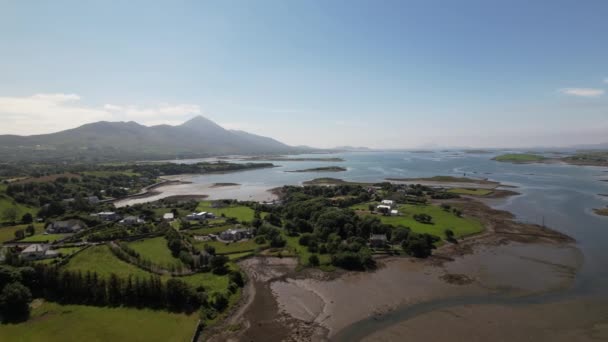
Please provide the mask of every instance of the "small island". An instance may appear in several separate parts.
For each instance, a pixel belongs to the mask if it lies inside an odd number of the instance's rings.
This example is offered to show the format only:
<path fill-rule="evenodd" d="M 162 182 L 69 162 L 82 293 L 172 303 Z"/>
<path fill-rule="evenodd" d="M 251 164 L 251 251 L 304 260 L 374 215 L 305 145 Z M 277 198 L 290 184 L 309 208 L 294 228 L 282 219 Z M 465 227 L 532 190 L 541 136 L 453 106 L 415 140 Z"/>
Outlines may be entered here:
<path fill-rule="evenodd" d="M 492 159 L 493 160 L 501 162 L 520 163 L 520 164 L 531 163 L 536 163 L 546 161 L 544 160 L 548 159 L 540 155 L 535 154 L 523 153 L 515 153 L 511 154 L 506 154 L 500 155 Z"/>
<path fill-rule="evenodd" d="M 292 158 L 285 156 L 253 156 L 251 157 L 239 158 L 240 160 L 249 161 L 304 161 L 327 162 L 343 162 L 344 159 L 336 157 L 304 157 Z"/>
<path fill-rule="evenodd" d="M 406 182 L 410 183 L 415 182 L 421 182 L 448 183 L 467 183 L 476 184 L 491 185 L 496 186 L 500 184 L 498 182 L 490 181 L 486 179 L 477 179 L 464 177 L 444 176 L 433 176 L 435 177 L 417 178 L 385 178 L 389 181 L 402 182 Z"/>
<path fill-rule="evenodd" d="M 604 208 L 596 208 L 592 210 L 595 212 L 595 214 L 603 216 L 608 216 L 608 207 Z"/>
<path fill-rule="evenodd" d="M 604 151 L 593 151 L 591 152 L 580 152 L 573 155 L 561 157 L 545 157 L 539 154 L 525 153 L 516 153 L 499 155 L 491 160 L 502 162 L 507 162 L 520 164 L 537 163 L 564 163 L 572 165 L 587 166 L 608 166 L 608 152 Z"/>
<path fill-rule="evenodd" d="M 296 170 L 284 171 L 286 172 L 293 173 L 314 172 L 342 172 L 347 171 L 347 169 L 343 167 L 333 166 L 330 166 L 326 167 L 321 167 L 298 170 Z"/>

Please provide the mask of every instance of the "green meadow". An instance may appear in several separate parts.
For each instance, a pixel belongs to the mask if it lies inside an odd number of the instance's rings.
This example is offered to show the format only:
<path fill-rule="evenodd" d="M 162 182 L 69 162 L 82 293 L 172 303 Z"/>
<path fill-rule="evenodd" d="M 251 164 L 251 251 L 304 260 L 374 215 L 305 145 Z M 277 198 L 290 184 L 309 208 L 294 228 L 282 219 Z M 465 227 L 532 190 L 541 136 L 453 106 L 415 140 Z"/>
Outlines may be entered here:
<path fill-rule="evenodd" d="M 511 154 L 506 154 L 500 155 L 492 159 L 497 161 L 504 162 L 523 163 L 534 162 L 538 162 L 543 160 L 547 158 L 540 155 L 523 153 L 515 153 Z"/>
<path fill-rule="evenodd" d="M 400 216 L 393 216 L 375 215 L 377 217 L 384 223 L 396 226 L 405 226 L 418 233 L 426 233 L 434 235 L 444 239 L 445 237 L 445 230 L 449 228 L 453 231 L 456 237 L 461 237 L 477 233 L 483 231 L 483 225 L 478 221 L 472 218 L 464 217 L 458 217 L 452 212 L 443 210 L 441 207 L 434 205 L 402 205 L 398 208 Z M 369 204 L 377 205 L 376 201 L 353 206 L 352 209 L 358 209 L 362 215 L 374 215 L 369 213 L 368 208 Z M 426 214 L 431 216 L 433 224 L 424 224 L 417 221 L 412 217 L 417 214 Z"/>
<path fill-rule="evenodd" d="M 150 277 L 150 273 L 135 266 L 119 259 L 111 252 L 108 246 L 104 245 L 100 245 L 90 247 L 71 258 L 69 262 L 64 267 L 64 269 L 72 271 L 80 271 L 85 274 L 88 271 L 97 272 L 100 277 L 107 278 L 113 273 L 122 278 L 126 278 L 130 275 L 137 277 Z"/>
<path fill-rule="evenodd" d="M 493 190 L 485 189 L 465 188 L 452 188 L 454 189 L 449 189 L 448 192 L 453 193 L 465 195 L 481 196 L 485 196 L 491 194 Z"/>
<path fill-rule="evenodd" d="M 146 309 L 97 307 L 78 305 L 64 305 L 48 302 L 35 301 L 31 316 L 28 321 L 17 324 L 6 324 L 0 325 L 0 340 L 17 342 L 22 341 L 73 342 L 138 341 L 173 341 L 178 342 L 189 341 L 194 331 L 198 318 L 196 313 L 190 315 L 165 312 Z"/>
<path fill-rule="evenodd" d="M 128 244 L 130 248 L 131 248 L 138 252 L 142 258 L 150 260 L 152 263 L 163 266 L 181 264 L 181 262 L 178 258 L 174 258 L 167 246 L 167 240 L 163 237 L 155 237 L 153 238 L 136 241 Z"/>
<path fill-rule="evenodd" d="M 254 210 L 246 206 L 240 205 L 231 205 L 226 207 L 220 208 L 215 208 L 211 207 L 211 201 L 203 201 L 198 204 L 197 211 L 203 211 L 210 212 L 214 213 L 218 218 L 223 214 L 227 217 L 235 218 L 239 221 L 252 222 L 254 215 Z"/>

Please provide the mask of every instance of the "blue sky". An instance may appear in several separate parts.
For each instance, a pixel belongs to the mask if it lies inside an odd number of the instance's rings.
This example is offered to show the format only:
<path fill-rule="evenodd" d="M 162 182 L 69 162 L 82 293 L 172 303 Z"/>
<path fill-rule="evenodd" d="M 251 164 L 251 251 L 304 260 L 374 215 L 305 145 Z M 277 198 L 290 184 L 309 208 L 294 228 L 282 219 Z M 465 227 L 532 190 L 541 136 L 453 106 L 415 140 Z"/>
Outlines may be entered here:
<path fill-rule="evenodd" d="M 25 134 L 51 132 L 98 120 L 136 121 L 145 124 L 178 123 L 199 113 L 227 127 L 271 136 L 293 145 L 304 144 L 315 146 L 360 145 L 373 147 L 482 146 L 544 146 L 608 142 L 608 1 L 489 1 L 280 1 L 4 1 L 0 2 L 0 96 L 1 133 Z"/>

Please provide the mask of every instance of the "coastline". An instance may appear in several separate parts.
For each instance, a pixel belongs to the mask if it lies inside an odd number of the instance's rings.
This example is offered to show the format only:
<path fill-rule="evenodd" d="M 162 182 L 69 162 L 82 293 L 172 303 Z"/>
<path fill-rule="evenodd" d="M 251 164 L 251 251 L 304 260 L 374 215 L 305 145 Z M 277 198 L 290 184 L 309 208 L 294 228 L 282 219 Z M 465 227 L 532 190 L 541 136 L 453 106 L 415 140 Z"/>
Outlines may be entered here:
<path fill-rule="evenodd" d="M 461 198 L 445 202 L 461 207 L 466 215 L 480 219 L 486 228 L 483 232 L 460 240 L 458 244 L 445 244 L 436 250 L 433 257 L 424 260 L 401 257 L 378 258 L 379 268 L 370 272 L 354 272 L 338 271 L 327 273 L 314 269 L 308 269 L 298 272 L 294 268 L 275 267 L 270 258 L 254 257 L 241 262 L 241 266 L 248 276 L 255 297 L 226 321 L 213 329 L 223 333 L 212 336 L 212 341 L 267 340 L 307 341 L 346 340 L 340 336 L 367 336 L 375 331 L 361 332 L 356 327 L 385 320 L 426 302 L 450 300 L 454 298 L 483 297 L 500 295 L 514 298 L 564 290 L 571 287 L 583 258 L 572 238 L 545 227 L 515 222 L 512 213 L 493 209 L 475 198 Z M 535 276 L 514 278 L 511 270 L 526 270 Z M 225 328 L 227 322 L 241 326 L 237 331 L 227 332 Z M 353 298 L 366 298 L 354 302 Z M 273 276 L 261 276 L 270 272 Z"/>

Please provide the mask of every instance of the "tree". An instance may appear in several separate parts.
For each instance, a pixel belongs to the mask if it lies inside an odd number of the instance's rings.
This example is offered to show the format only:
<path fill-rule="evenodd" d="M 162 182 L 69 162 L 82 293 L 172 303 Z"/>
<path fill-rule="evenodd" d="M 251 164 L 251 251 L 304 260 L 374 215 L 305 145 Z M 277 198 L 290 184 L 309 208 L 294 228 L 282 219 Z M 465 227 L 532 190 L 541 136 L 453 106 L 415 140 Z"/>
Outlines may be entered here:
<path fill-rule="evenodd" d="M 244 279 L 241 272 L 237 271 L 231 271 L 229 275 L 229 277 L 230 281 L 236 284 L 240 287 L 243 287 L 244 285 Z"/>
<path fill-rule="evenodd" d="M 313 254 L 309 256 L 309 264 L 312 266 L 319 266 L 320 262 L 319 257 L 315 254 Z"/>
<path fill-rule="evenodd" d="M 446 229 L 445 232 L 446 240 L 452 243 L 457 243 L 454 232 L 450 229 Z"/>
<path fill-rule="evenodd" d="M 21 220 L 23 224 L 29 224 L 33 222 L 33 217 L 31 213 L 26 213 L 21 217 L 23 218 Z"/>
<path fill-rule="evenodd" d="M 13 223 L 16 222 L 18 213 L 16 208 L 14 207 L 7 207 L 2 213 L 2 219 L 7 222 Z"/>
<path fill-rule="evenodd" d="M 375 208 L 376 207 L 372 204 L 369 204 L 368 206 L 368 210 L 371 212 L 373 212 Z"/>
<path fill-rule="evenodd" d="M 15 238 L 18 240 L 25 238 L 25 231 L 22 229 L 18 229 L 20 230 L 16 230 L 14 233 Z"/>
<path fill-rule="evenodd" d="M 226 256 L 222 255 L 216 255 L 211 258 L 210 262 L 210 266 L 214 274 L 225 274 L 227 270 L 226 265 L 226 264 L 229 260 Z"/>
<path fill-rule="evenodd" d="M 432 224 L 432 218 L 431 216 L 427 214 L 421 213 L 422 214 L 417 214 L 413 215 L 413 218 L 417 221 L 424 224 Z"/>
<path fill-rule="evenodd" d="M 194 296 L 191 289 L 188 284 L 181 280 L 174 278 L 172 278 L 167 281 L 166 285 L 167 307 L 172 311 L 184 311 L 189 309 L 195 304 L 192 301 Z"/>
<path fill-rule="evenodd" d="M 27 235 L 31 236 L 35 234 L 35 227 L 31 224 L 30 224 L 26 227 L 25 231 Z"/>
<path fill-rule="evenodd" d="M 205 244 L 204 247 L 204 251 L 213 256 L 216 254 L 216 250 L 215 247 L 207 244 Z"/>
<path fill-rule="evenodd" d="M 13 282 L 13 283 L 6 285 L 0 294 L 0 314 L 5 322 L 14 322 L 25 321 L 29 317 L 30 309 L 29 305 L 32 300 L 32 296 L 29 289 L 18 282 Z"/>

